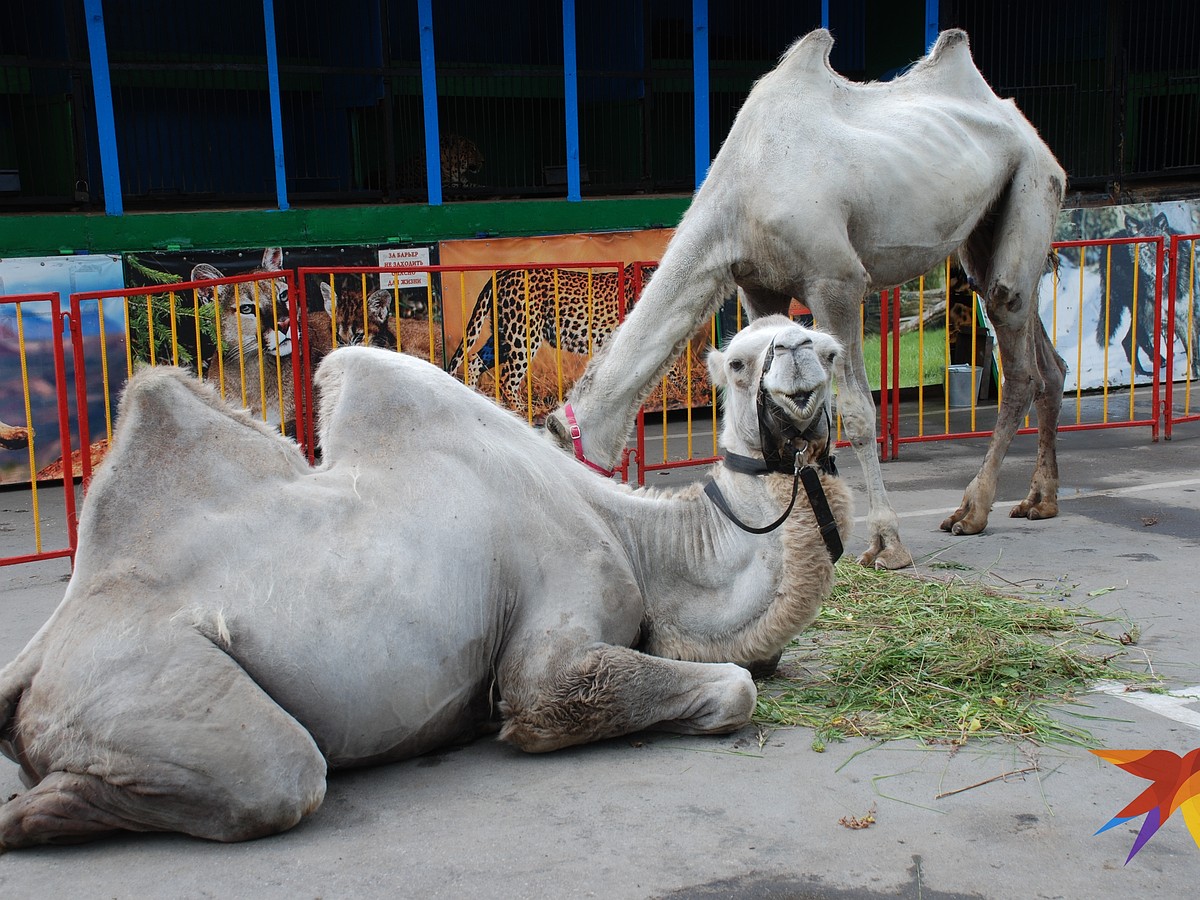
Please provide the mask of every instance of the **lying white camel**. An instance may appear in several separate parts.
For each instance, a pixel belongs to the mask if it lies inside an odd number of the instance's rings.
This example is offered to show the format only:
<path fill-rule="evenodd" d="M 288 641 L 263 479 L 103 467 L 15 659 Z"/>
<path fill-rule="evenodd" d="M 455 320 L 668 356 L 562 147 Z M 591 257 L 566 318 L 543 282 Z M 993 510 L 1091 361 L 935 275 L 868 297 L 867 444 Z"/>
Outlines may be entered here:
<path fill-rule="evenodd" d="M 833 41 L 827 30 L 817 30 L 792 45 L 776 68 L 755 84 L 635 310 L 571 390 L 568 403 L 547 418 L 547 429 L 576 455 L 602 469 L 613 466 L 632 427 L 634 413 L 695 330 L 740 286 L 749 317 L 786 312 L 790 297 L 804 298 L 821 326 L 839 338 L 847 351 L 837 373 L 839 412 L 865 473 L 870 505 L 868 545 L 859 562 L 883 568 L 899 568 L 913 561 L 899 537 L 897 518 L 887 498 L 877 455 L 875 413 L 861 352 L 860 309 L 866 292 L 908 281 L 940 264 L 955 250 L 986 301 L 1004 363 L 1004 394 L 995 431 L 980 471 L 941 528 L 969 535 L 984 529 L 994 497 L 999 466 L 1031 401 L 1036 399 L 1039 434 L 1038 456 L 1029 494 L 1011 513 L 1035 519 L 1056 516 L 1058 479 L 1055 441 L 1065 371 L 1038 317 L 1035 289 L 1045 264 L 1066 177 L 1052 154 L 1012 102 L 998 99 L 973 64 L 964 31 L 945 31 L 930 52 L 907 73 L 888 83 L 854 84 L 835 73 L 827 62 Z"/>
<path fill-rule="evenodd" d="M 760 320 L 711 357 L 714 381 L 725 386 L 724 442 L 731 462 L 713 469 L 710 488 L 635 492 L 589 474 L 519 420 L 432 365 L 404 354 L 359 346 L 334 351 L 320 368 L 323 463 L 310 470 L 296 445 L 178 369 L 146 369 L 133 377 L 124 395 L 115 441 L 84 503 L 75 571 L 61 606 L 15 661 L 0 672 L 0 750 L 19 763 L 29 790 L 0 807 L 0 849 L 89 838 L 117 830 L 169 830 L 229 842 L 289 829 L 323 802 L 327 768 L 399 760 L 492 730 L 524 751 L 541 752 L 652 727 L 688 733 L 726 733 L 749 722 L 757 692 L 744 664 L 770 658 L 811 621 L 831 589 L 838 534 L 849 535 L 851 495 L 840 479 L 806 465 L 799 499 L 787 517 L 800 460 L 826 461 L 832 368 L 841 350 L 834 339 L 776 318 Z M 787 474 L 765 473 L 760 432 L 768 435 L 766 455 Z M 719 506 L 751 527 L 782 526 L 761 535 L 743 531 Z"/>

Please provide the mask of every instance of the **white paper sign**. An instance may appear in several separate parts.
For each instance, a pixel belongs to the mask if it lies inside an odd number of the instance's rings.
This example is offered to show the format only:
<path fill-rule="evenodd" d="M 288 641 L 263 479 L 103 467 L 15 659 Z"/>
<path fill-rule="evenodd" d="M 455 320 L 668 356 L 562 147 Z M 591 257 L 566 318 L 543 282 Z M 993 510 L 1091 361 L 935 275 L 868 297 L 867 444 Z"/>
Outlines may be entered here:
<path fill-rule="evenodd" d="M 428 247 L 414 247 L 412 248 L 392 248 L 378 250 L 379 265 L 389 267 L 402 267 L 430 265 L 430 251 Z M 380 288 L 391 290 L 397 281 L 399 288 L 422 288 L 428 285 L 428 272 L 420 272 L 404 275 L 395 275 L 391 273 L 380 273 Z"/>

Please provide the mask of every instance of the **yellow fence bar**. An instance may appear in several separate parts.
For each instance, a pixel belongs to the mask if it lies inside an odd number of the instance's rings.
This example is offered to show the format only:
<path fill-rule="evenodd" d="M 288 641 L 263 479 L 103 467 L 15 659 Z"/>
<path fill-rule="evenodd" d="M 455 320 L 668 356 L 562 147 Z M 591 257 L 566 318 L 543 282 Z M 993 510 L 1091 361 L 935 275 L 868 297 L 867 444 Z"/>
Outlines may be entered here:
<path fill-rule="evenodd" d="M 35 542 L 35 553 L 40 554 L 42 550 L 41 518 L 39 505 L 38 482 L 36 475 L 35 430 L 28 426 L 27 448 L 30 472 L 31 498 L 31 507 L 33 518 Z M 16 306 L 16 324 L 18 339 L 18 353 L 20 361 L 26 425 L 31 426 L 33 421 L 27 356 L 23 317 L 22 303 L 18 302 Z M 63 440 L 64 455 L 70 453 L 69 442 L 65 434 Z"/>
<path fill-rule="evenodd" d="M 106 440 L 111 444 L 112 436 L 113 416 L 111 406 L 111 386 L 108 362 L 107 341 L 103 303 L 103 298 L 97 298 L 97 306 L 101 353 L 101 378 L 105 416 Z"/>
<path fill-rule="evenodd" d="M 558 344 L 555 355 L 556 361 L 557 385 L 557 398 L 559 403 L 563 403 L 564 387 L 562 356 L 562 332 L 560 298 L 560 285 L 558 269 L 553 269 L 553 298 L 555 333 Z M 531 355 L 530 362 L 530 372 L 527 377 L 532 378 L 532 365 L 533 361 Z M 532 348 L 532 341 L 531 336 L 527 335 L 527 340 Z"/>

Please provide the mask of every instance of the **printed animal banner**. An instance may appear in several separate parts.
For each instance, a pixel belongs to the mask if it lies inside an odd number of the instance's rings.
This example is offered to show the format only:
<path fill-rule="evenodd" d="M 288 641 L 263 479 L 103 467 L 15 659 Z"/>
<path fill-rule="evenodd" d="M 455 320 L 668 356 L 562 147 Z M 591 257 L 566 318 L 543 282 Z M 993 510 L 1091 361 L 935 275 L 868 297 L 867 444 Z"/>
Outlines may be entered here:
<path fill-rule="evenodd" d="M 56 384 L 52 338 L 58 323 L 52 318 L 50 302 L 3 302 L 5 297 L 35 293 L 58 292 L 63 313 L 68 312 L 71 293 L 113 289 L 123 287 L 121 262 L 118 256 L 92 255 L 0 259 L 0 484 L 61 479 L 64 449 L 59 430 L 57 397 L 60 389 L 66 391 L 72 445 L 78 449 L 78 416 L 74 386 L 73 349 L 67 334 L 64 343 L 66 385 Z M 102 422 L 106 399 L 99 366 L 87 370 L 88 419 Z M 111 316 L 106 309 L 105 338 L 111 359 L 124 359 L 123 316 Z M 101 347 L 101 326 L 94 312 L 88 317 L 85 303 L 82 336 L 86 351 L 99 355 Z M 116 387 L 106 401 L 115 407 Z"/>
<path fill-rule="evenodd" d="M 407 268 L 436 262 L 436 247 L 429 244 L 295 248 L 266 247 L 240 250 L 130 253 L 125 256 L 127 285 L 156 288 L 155 292 L 129 300 L 131 356 L 137 362 L 174 362 L 192 369 L 247 406 L 253 414 L 293 436 L 302 420 L 296 409 L 296 373 L 312 371 L 333 347 L 343 344 L 368 344 L 400 350 L 406 327 L 423 339 L 423 349 L 415 339 L 404 341 L 404 349 L 429 357 L 429 278 L 427 273 L 398 274 L 361 271 L 383 265 Z M 176 293 L 173 284 L 249 274 L 262 276 L 252 283 Z M 292 347 L 290 321 L 304 305 L 307 331 L 298 347 Z M 290 285 L 283 274 L 302 268 L 315 269 Z M 298 365 L 307 347 L 309 368 Z"/>
<path fill-rule="evenodd" d="M 1057 271 L 1045 274 L 1040 282 L 1039 299 L 1041 318 L 1067 368 L 1066 391 L 1149 384 L 1153 376 L 1155 317 L 1155 253 L 1152 245 L 1113 245 L 1063 249 L 1057 253 Z M 1167 240 L 1160 321 L 1173 341 L 1159 345 L 1160 377 L 1165 377 L 1166 353 L 1173 354 L 1172 372 L 1175 380 L 1190 380 L 1200 375 L 1200 320 L 1200 248 L 1192 241 L 1180 243 L 1180 260 L 1169 259 L 1169 237 L 1173 235 L 1200 233 L 1200 199 L 1067 210 L 1059 218 L 1055 240 L 1085 240 L 1163 235 Z M 1167 321 L 1167 290 L 1171 279 L 1175 280 L 1178 299 L 1173 323 Z"/>
<path fill-rule="evenodd" d="M 171 283 L 276 270 L 355 268 L 425 265 L 438 262 L 436 244 L 417 244 L 373 246 L 254 248 L 233 250 L 157 251 L 125 254 L 125 276 L 128 287 L 163 285 L 164 297 Z M 334 343 L 368 343 L 394 346 L 398 319 L 426 319 L 427 309 L 427 276 L 421 273 L 404 275 L 319 272 L 309 275 L 303 288 L 306 306 L 318 356 Z M 172 336 L 166 304 L 156 311 L 160 320 L 155 329 L 155 358 L 170 358 L 171 353 L 182 349 L 184 364 L 193 364 L 195 355 L 205 367 L 215 352 L 215 329 L 212 315 L 202 314 L 199 349 L 195 345 L 194 310 L 186 303 L 176 305 L 177 328 Z M 146 327 L 140 315 L 133 325 L 137 359 L 148 358 L 149 348 L 142 334 Z M 395 302 L 372 305 L 364 323 L 362 298 L 370 299 L 384 289 Z M 338 314 L 338 334 L 335 339 L 329 311 Z M 286 297 L 288 313 L 296 312 L 298 299 Z M 428 337 L 423 355 L 428 358 Z M 202 300 L 211 303 L 211 293 Z"/>
<path fill-rule="evenodd" d="M 656 229 L 647 231 L 441 242 L 440 255 L 443 266 L 487 266 L 482 270 L 442 273 L 443 316 L 448 372 L 538 422 L 557 406 L 586 366 L 589 352 L 600 348 L 627 311 L 635 295 L 637 276 L 634 263 L 657 263 L 674 230 Z M 712 340 L 712 328 L 706 325 L 693 339 L 689 352 L 676 362 L 666 379 L 666 407 L 707 406 L 712 397 L 703 360 L 705 349 Z M 588 271 L 588 262 L 620 262 L 625 270 L 625 297 L 618 296 L 617 268 L 609 266 Z M 649 409 L 662 409 L 664 390 L 660 384 L 646 403 Z M 520 268 L 540 264 L 555 264 L 548 268 Z M 647 267 L 642 277 L 654 277 Z"/>

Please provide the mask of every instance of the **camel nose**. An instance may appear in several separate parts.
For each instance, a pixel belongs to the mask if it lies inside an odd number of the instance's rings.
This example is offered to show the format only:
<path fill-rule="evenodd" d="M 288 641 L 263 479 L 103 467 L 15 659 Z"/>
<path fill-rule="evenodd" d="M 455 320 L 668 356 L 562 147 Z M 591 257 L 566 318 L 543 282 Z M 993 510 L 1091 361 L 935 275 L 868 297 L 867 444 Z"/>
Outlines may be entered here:
<path fill-rule="evenodd" d="M 797 328 L 787 328 L 778 332 L 775 337 L 773 347 L 775 353 L 789 353 L 813 344 L 811 336 L 801 329 Z"/>

